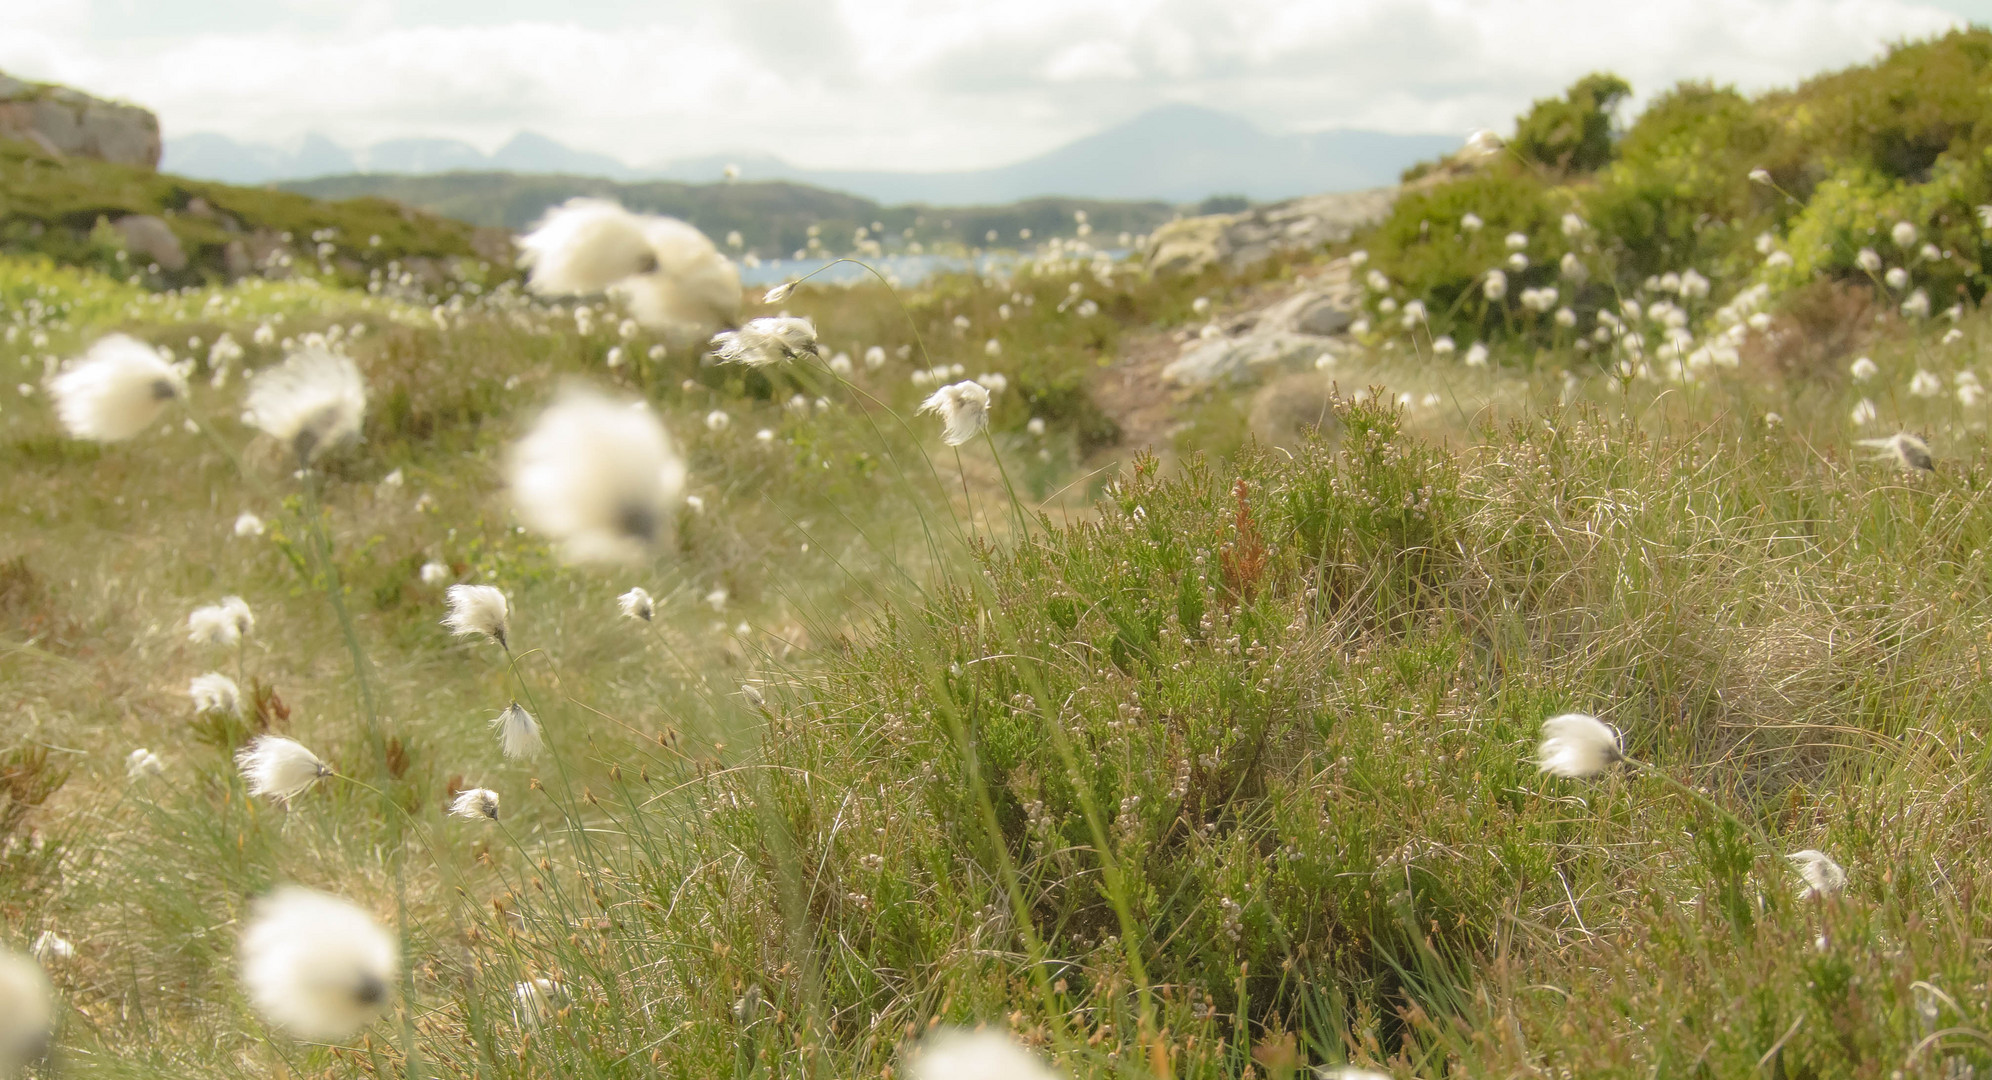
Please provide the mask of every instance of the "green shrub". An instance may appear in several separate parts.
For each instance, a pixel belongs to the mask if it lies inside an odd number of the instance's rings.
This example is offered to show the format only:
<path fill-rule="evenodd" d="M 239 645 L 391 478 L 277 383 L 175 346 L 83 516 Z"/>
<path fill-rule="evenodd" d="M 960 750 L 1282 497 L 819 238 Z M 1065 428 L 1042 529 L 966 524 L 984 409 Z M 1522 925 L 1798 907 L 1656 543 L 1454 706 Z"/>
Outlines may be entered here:
<path fill-rule="evenodd" d="M 1563 98 L 1540 99 L 1518 122 L 1512 146 L 1524 159 L 1572 173 L 1593 172 L 1611 160 L 1614 111 L 1633 93 L 1630 85 L 1613 74 L 1596 73 L 1583 77 L 1570 87 Z"/>

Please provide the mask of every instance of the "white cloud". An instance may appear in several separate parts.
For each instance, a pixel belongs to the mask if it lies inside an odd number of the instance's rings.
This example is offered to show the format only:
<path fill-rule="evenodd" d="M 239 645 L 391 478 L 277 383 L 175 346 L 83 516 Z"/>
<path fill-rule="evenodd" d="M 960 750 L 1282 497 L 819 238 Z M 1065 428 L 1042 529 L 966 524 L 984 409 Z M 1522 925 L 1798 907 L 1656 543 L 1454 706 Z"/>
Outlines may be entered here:
<path fill-rule="evenodd" d="M 158 109 L 170 134 L 209 130 L 269 141 L 320 129 L 349 144 L 414 134 L 456 136 L 489 148 L 521 128 L 634 161 L 734 149 L 761 149 L 815 166 L 914 169 L 973 167 L 1016 159 L 1164 101 L 1188 101 L 1241 113 L 1274 130 L 1363 127 L 1404 132 L 1504 127 L 1521 108 L 1591 70 L 1614 69 L 1649 95 L 1682 78 L 1709 78 L 1758 90 L 1873 56 L 1887 41 L 1934 32 L 1959 20 L 1916 0 L 1680 0 L 1667 4 L 1602 5 L 1590 0 L 1181 0 L 763 0 L 685 6 L 665 18 L 638 4 L 611 26 L 600 12 L 567 22 L 553 4 L 539 20 L 520 19 L 516 2 L 484 23 L 424 24 L 421 7 L 374 0 L 343 5 L 344 22 L 324 24 L 343 7 L 325 0 L 291 0 L 281 19 L 121 40 L 86 0 L 43 0 L 42 13 L 0 37 L 0 68 L 140 101 Z"/>

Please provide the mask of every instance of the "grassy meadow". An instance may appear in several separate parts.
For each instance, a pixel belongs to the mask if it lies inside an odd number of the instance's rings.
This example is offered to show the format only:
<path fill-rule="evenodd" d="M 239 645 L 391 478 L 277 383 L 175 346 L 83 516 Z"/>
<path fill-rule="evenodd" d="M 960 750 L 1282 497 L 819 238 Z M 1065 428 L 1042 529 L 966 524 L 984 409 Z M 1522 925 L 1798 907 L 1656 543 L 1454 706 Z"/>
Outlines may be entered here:
<path fill-rule="evenodd" d="M 1992 1059 L 1992 842 L 1986 800 L 1992 532 L 1983 362 L 1992 338 L 1969 186 L 1921 171 L 1848 218 L 1826 170 L 1748 180 L 1704 247 L 1642 248 L 1594 200 L 1642 189 L 1626 157 L 1595 177 L 1564 159 L 1493 164 L 1425 188 L 1372 236 L 1232 274 L 1156 279 L 1134 265 L 1050 258 L 1004 282 L 945 276 L 907 289 L 803 286 L 777 306 L 816 320 L 825 359 L 758 369 L 714 366 L 598 304 L 546 304 L 507 280 L 360 286 L 306 275 L 164 291 L 34 257 L 0 258 L 0 645 L 0 945 L 37 954 L 58 989 L 61 1029 L 41 1074 L 128 1077 L 891 1077 L 937 1027 L 1008 1031 L 1071 1078 L 1292 1077 L 1345 1067 L 1401 1077 L 1972 1077 Z M 1129 448 L 1095 390 L 1127 354 L 1246 311 L 1359 249 L 1380 276 L 1332 365 L 1280 373 L 1336 390 L 1313 438 L 1262 441 L 1241 427 L 1235 386 L 1185 396 L 1183 447 Z M 503 459 L 541 405 L 573 378 L 646 400 L 687 455 L 689 499 L 655 563 L 614 571 L 569 567 L 513 517 Z M 237 986 L 237 941 L 253 898 L 287 881 L 352 899 L 401 937 L 405 974 L 390 1014 L 349 1043 L 315 1044 L 272 1031 Z M 310 341 L 349 352 L 367 383 L 365 437 L 303 476 L 238 419 L 244 378 Z M 44 389 L 60 361 L 118 329 L 189 362 L 192 402 L 134 441 L 99 446 L 65 436 Z M 249 796 L 230 754 L 262 731 L 298 738 L 337 770 L 285 808 Z M 1618 728 L 1629 762 L 1588 780 L 1545 775 L 1535 760 L 1545 718 L 1585 711 Z M 916 406 L 938 382 L 1000 374 L 987 436 L 951 450 Z M 496 585 L 512 604 L 507 649 L 442 627 L 448 584 Z M 240 595 L 256 619 L 239 649 L 189 641 L 189 612 Z M 515 701 L 542 720 L 550 753 L 533 764 L 505 759 L 490 722 Z M 1845 889 L 1809 895 L 1790 855 L 1812 849 L 1845 867 Z M 188 683 L 213 670 L 240 683 L 240 709 L 196 712 Z M 1585 265 L 1541 311 L 1518 303 L 1566 253 Z M 450 796 L 480 786 L 501 796 L 495 822 L 447 817 Z M 1864 443 L 1901 432 L 1928 440 L 1931 471 Z M 1527 224 L 1513 297 L 1485 285 Z M 623 617 L 616 598 L 635 585 L 658 598 L 653 621 Z M 1830 219 L 1882 260 L 1831 259 Z M 1941 181 L 1954 205 L 1903 192 Z"/>

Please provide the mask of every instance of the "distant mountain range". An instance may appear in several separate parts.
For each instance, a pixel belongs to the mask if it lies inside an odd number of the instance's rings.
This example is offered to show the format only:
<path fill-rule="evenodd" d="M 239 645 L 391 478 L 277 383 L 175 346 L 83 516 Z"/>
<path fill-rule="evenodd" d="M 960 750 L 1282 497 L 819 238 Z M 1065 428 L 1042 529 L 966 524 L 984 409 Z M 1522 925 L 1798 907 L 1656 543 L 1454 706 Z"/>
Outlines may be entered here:
<path fill-rule="evenodd" d="M 293 148 L 244 143 L 217 134 L 196 134 L 166 139 L 163 169 L 171 173 L 250 184 L 360 173 L 423 175 L 454 172 L 503 172 L 700 183 L 718 181 L 733 164 L 747 180 L 784 180 L 840 191 L 886 204 L 988 205 L 1044 196 L 1190 203 L 1215 195 L 1239 195 L 1258 202 L 1393 183 L 1407 166 L 1457 148 L 1457 137 L 1337 130 L 1291 135 L 1269 135 L 1238 116 L 1194 106 L 1170 104 L 1020 163 L 988 169 L 933 173 L 808 169 L 765 155 L 717 155 L 632 166 L 606 155 L 572 149 L 546 136 L 521 132 L 490 155 L 460 140 L 433 138 L 396 139 L 352 152 L 314 133 Z"/>

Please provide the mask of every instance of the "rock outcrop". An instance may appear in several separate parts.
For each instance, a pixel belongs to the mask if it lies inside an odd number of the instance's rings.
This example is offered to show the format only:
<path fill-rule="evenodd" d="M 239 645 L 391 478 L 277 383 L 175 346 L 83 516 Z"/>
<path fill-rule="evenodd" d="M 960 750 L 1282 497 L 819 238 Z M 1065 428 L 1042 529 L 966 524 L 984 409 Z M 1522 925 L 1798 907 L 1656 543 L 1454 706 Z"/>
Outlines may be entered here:
<path fill-rule="evenodd" d="M 108 101 L 64 87 L 23 81 L 0 73 L 0 137 L 30 141 L 54 156 L 83 156 L 156 170 L 162 147 L 158 120 L 151 111 L 135 106 Z"/>
<path fill-rule="evenodd" d="M 1310 249 L 1346 241 L 1358 231 L 1383 221 L 1402 189 L 1391 187 L 1354 192 L 1307 196 L 1238 213 L 1210 215 L 1177 220 L 1154 230 L 1146 256 L 1147 268 L 1158 273 L 1194 273 L 1217 263 L 1238 270 L 1285 251 Z"/>
<path fill-rule="evenodd" d="M 1178 357 L 1161 368 L 1162 378 L 1182 386 L 1204 386 L 1236 379 L 1265 367 L 1318 359 L 1356 319 L 1362 296 L 1349 260 L 1339 258 L 1302 282 L 1299 290 L 1266 308 L 1209 325 L 1201 334 L 1185 343 Z"/>

